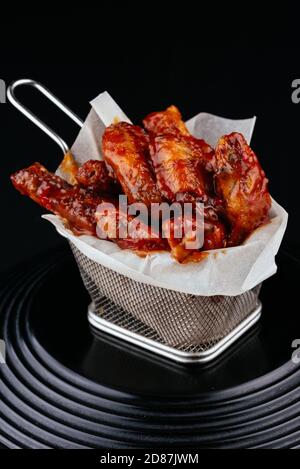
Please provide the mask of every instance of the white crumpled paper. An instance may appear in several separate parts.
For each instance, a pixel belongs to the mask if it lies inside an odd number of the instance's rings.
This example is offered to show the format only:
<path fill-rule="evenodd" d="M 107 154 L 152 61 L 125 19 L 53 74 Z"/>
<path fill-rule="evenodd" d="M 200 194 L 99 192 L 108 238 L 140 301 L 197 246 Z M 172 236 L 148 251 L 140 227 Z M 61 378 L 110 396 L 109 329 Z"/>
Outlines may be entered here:
<path fill-rule="evenodd" d="M 169 253 L 154 253 L 142 258 L 130 251 L 121 249 L 112 242 L 85 235 L 76 236 L 69 230 L 65 228 L 61 219 L 53 215 L 42 216 L 51 222 L 60 234 L 68 239 L 84 254 L 92 260 L 132 279 L 141 282 L 186 293 L 205 296 L 220 295 L 227 295 L 232 296 L 240 294 L 252 288 L 276 272 L 275 256 L 278 250 L 286 228 L 288 216 L 285 210 L 273 200 L 271 211 L 271 219 L 268 224 L 256 230 L 241 246 L 230 248 L 209 251 L 209 255 L 199 263 L 180 264 L 173 259 Z M 90 159 L 102 159 L 101 152 L 102 135 L 106 126 L 117 120 L 131 122 L 108 93 L 104 92 L 91 102 L 92 108 L 71 150 L 72 154 L 77 162 L 81 164 Z M 204 113 L 200 113 L 186 122 L 187 127 L 194 136 L 204 139 L 214 147 L 220 136 L 235 131 L 241 132 L 249 143 L 251 138 L 256 118 L 237 120 L 231 120 Z"/>

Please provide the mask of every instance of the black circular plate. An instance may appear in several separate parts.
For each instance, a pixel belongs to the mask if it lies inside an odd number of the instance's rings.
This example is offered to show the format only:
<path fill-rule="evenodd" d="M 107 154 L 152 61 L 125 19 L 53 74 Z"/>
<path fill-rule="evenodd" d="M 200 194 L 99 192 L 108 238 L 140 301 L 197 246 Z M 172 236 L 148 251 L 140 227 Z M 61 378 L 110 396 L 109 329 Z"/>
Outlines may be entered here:
<path fill-rule="evenodd" d="M 126 448 L 147 447 L 244 448 L 257 447 L 290 448 L 300 444 L 300 368 L 291 359 L 293 351 L 292 341 L 300 337 L 300 316 L 296 311 L 300 262 L 283 251 L 278 257 L 279 272 L 264 283 L 261 295 L 263 310 L 261 321 L 221 356 L 208 365 L 179 365 L 92 329 L 87 322 L 88 296 L 83 287 L 77 267 L 69 251 L 50 255 L 19 268 L 2 280 L 0 292 L 1 335 L 6 345 L 6 364 L 0 364 L 0 444 L 12 448 Z"/>

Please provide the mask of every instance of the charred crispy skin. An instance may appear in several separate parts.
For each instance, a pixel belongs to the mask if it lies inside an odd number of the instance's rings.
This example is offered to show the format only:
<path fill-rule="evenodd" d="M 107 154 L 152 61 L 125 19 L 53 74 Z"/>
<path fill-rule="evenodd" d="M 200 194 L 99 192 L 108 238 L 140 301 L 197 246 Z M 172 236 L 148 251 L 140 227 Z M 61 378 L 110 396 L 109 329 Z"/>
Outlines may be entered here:
<path fill-rule="evenodd" d="M 162 201 L 162 197 L 157 187 L 155 179 L 148 161 L 149 159 L 149 153 L 148 138 L 142 128 L 123 122 L 110 125 L 105 131 L 103 136 L 102 147 L 104 158 L 107 163 L 113 170 L 124 191 L 128 198 L 129 203 L 142 202 L 149 206 L 153 201 L 158 203 Z"/>
<path fill-rule="evenodd" d="M 188 136 L 190 135 L 182 119 L 180 112 L 176 106 L 172 105 L 164 111 L 151 113 L 144 118 L 143 123 L 147 131 L 151 134 L 159 135 L 164 134 L 172 133 L 173 134 L 179 134 L 183 135 Z"/>
<path fill-rule="evenodd" d="M 206 169 L 203 164 L 203 155 L 209 155 L 208 145 L 191 137 L 187 137 L 182 135 L 165 134 L 151 138 L 151 156 L 157 180 L 158 187 L 165 198 L 170 201 L 193 201 L 197 200 L 206 202 L 213 190 L 212 185 L 212 176 Z M 206 152 L 204 154 L 203 146 Z"/>
<path fill-rule="evenodd" d="M 227 216 L 231 225 L 231 233 L 228 243 L 231 247 L 239 244 L 254 230 L 268 220 L 268 216 L 271 203 L 271 199 L 268 190 L 268 181 L 263 170 L 260 165 L 256 156 L 242 135 L 238 133 L 231 133 L 220 138 L 216 148 L 216 157 L 217 171 L 215 176 L 216 188 L 218 193 L 223 199 Z"/>
<path fill-rule="evenodd" d="M 20 170 L 11 176 L 12 183 L 23 195 L 27 195 L 40 205 L 50 211 L 66 220 L 68 224 L 75 234 L 81 234 L 98 235 L 97 224 L 101 216 L 101 212 L 99 208 L 105 205 L 109 207 L 108 215 L 102 211 L 102 216 L 107 217 L 106 222 L 108 222 L 108 218 L 115 216 L 119 223 L 124 223 L 127 214 L 120 214 L 114 200 L 108 198 L 104 199 L 93 192 L 87 189 L 76 186 L 72 186 L 59 177 L 49 172 L 40 163 L 35 163 L 26 169 Z M 117 243 L 123 248 L 133 249 L 139 251 L 145 254 L 149 251 L 167 249 L 168 247 L 166 241 L 157 236 L 150 236 L 150 231 L 147 225 L 140 224 L 140 230 L 129 232 L 130 236 L 124 239 L 118 239 L 119 231 L 118 227 L 116 234 L 107 232 L 105 237 Z"/>
<path fill-rule="evenodd" d="M 77 170 L 76 180 L 79 185 L 100 193 L 117 193 L 119 188 L 119 187 L 115 179 L 110 176 L 104 161 L 94 160 L 88 160 Z"/>
<path fill-rule="evenodd" d="M 187 219 L 182 216 L 172 220 L 168 220 L 164 223 L 163 228 L 164 232 L 167 237 L 171 251 L 171 255 L 180 263 L 193 261 L 196 262 L 202 259 L 204 253 L 203 251 L 222 248 L 226 246 L 226 233 L 224 225 L 219 220 L 213 208 L 205 208 L 204 213 L 204 240 L 203 245 L 199 245 L 192 249 L 189 247 L 188 242 L 195 241 L 196 222 L 196 218 Z M 184 233 L 182 237 L 177 237 L 176 233 L 180 232 Z"/>

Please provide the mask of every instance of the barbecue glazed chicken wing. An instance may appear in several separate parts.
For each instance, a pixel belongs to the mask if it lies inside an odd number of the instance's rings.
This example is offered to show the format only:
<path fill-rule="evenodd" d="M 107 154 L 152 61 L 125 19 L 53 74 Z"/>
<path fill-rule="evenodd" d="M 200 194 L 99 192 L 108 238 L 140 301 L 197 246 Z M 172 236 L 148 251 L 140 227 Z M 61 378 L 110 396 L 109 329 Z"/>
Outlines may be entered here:
<path fill-rule="evenodd" d="M 231 232 L 228 241 L 228 246 L 234 246 L 240 244 L 253 231 L 268 220 L 269 212 L 271 205 L 271 199 L 268 189 L 268 182 L 255 154 L 248 145 L 244 137 L 239 133 L 231 133 L 220 138 L 216 148 L 216 161 L 217 169 L 215 177 L 216 189 L 218 193 L 223 199 L 225 206 L 226 215 L 231 225 Z"/>
<path fill-rule="evenodd" d="M 150 251 L 168 250 L 167 242 L 158 235 L 153 235 L 149 228 L 141 222 L 138 223 L 139 229 L 135 231 L 133 236 L 129 236 L 120 240 L 118 239 L 119 225 L 126 222 L 128 224 L 133 223 L 133 218 L 120 212 L 117 206 L 117 201 L 112 198 L 103 198 L 87 188 L 80 187 L 79 185 L 73 186 L 68 183 L 61 178 L 49 172 L 40 163 L 35 163 L 29 167 L 18 171 L 11 176 L 12 183 L 21 194 L 28 196 L 43 207 L 64 219 L 75 234 L 79 235 L 86 234 L 95 236 L 97 235 L 103 239 L 109 239 L 118 243 L 124 248 L 135 250 L 143 254 Z M 114 226 L 110 220 L 116 220 L 115 230 L 109 231 Z"/>
<path fill-rule="evenodd" d="M 202 149 L 194 139 L 180 135 L 165 134 L 154 137 L 151 143 L 151 156 L 157 180 L 157 184 L 161 192 L 166 199 L 172 202 L 177 201 L 187 202 L 188 201 L 199 201 L 206 202 L 213 191 L 211 174 L 207 172 L 202 163 L 203 159 L 203 153 Z"/>
<path fill-rule="evenodd" d="M 195 219 L 189 221 L 182 217 L 176 218 L 165 223 L 164 228 L 168 235 L 168 241 L 172 255 L 177 261 L 184 262 L 197 259 L 197 251 L 202 250 L 223 248 L 226 244 L 226 234 L 224 224 L 219 220 L 218 212 L 223 210 L 222 201 L 216 197 L 214 192 L 213 177 L 215 166 L 215 157 L 214 150 L 203 139 L 197 139 L 189 134 L 178 110 L 174 105 L 164 111 L 150 114 L 143 121 L 145 128 L 150 132 L 150 152 L 158 186 L 164 197 L 170 202 L 204 202 L 204 244 L 196 249 L 187 248 L 187 241 L 193 237 L 193 228 L 195 224 Z M 183 237 L 179 238 L 174 236 L 174 227 L 182 226 Z"/>
<path fill-rule="evenodd" d="M 164 111 L 158 112 L 154 112 L 147 115 L 143 121 L 144 126 L 149 133 L 152 134 L 159 135 L 168 133 L 185 135 L 188 136 L 190 135 L 182 119 L 180 112 L 176 106 L 172 105 Z"/>
<path fill-rule="evenodd" d="M 203 258 L 203 251 L 215 249 L 219 249 L 225 247 L 226 239 L 226 235 L 225 228 L 222 222 L 220 222 L 214 209 L 205 207 L 204 210 L 204 227 L 204 238 L 202 243 L 197 242 L 196 233 L 200 228 L 196 223 L 196 216 L 189 217 L 185 216 L 174 218 L 170 220 L 166 220 L 163 225 L 163 231 L 168 241 L 169 246 L 171 250 L 172 257 L 181 263 L 192 262 L 197 262 Z M 178 229 L 183 234 L 182 237 L 177 237 Z M 195 248 L 187 244 L 192 241 L 195 245 Z"/>
<path fill-rule="evenodd" d="M 152 230 L 150 226 L 139 218 L 137 217 L 130 216 L 116 205 L 114 206 L 110 203 L 99 206 L 95 215 L 97 220 L 97 235 L 102 239 L 107 239 L 112 240 L 122 249 L 129 249 L 135 251 L 141 256 L 154 251 L 169 250 L 168 241 Z M 123 237 L 122 230 L 126 229 L 126 237 Z"/>
<path fill-rule="evenodd" d="M 155 178 L 151 170 L 151 166 L 149 162 L 149 143 L 147 134 L 139 127 L 125 122 L 121 122 L 107 127 L 104 133 L 102 141 L 102 149 L 105 161 L 113 170 L 122 187 L 124 193 L 127 195 L 129 203 L 143 203 L 148 206 L 154 202 L 158 203 L 162 201 L 162 196 L 156 184 Z"/>
<path fill-rule="evenodd" d="M 41 164 L 37 163 L 12 175 L 11 179 L 15 188 L 48 210 L 61 217 L 69 228 L 77 235 L 86 234 L 113 241 L 122 249 L 130 249 L 141 255 L 158 251 L 169 251 L 175 260 L 181 263 L 200 261 L 210 250 L 239 245 L 255 229 L 268 220 L 271 201 L 267 186 L 268 182 L 255 154 L 250 148 L 241 134 L 235 133 L 221 137 L 215 151 L 203 140 L 193 137 L 188 131 L 177 108 L 172 105 L 164 111 L 149 114 L 143 121 L 146 131 L 140 127 L 124 122 L 113 124 L 106 128 L 101 142 L 104 161 L 88 160 L 80 168 L 71 153 L 67 153 L 59 168 L 62 178 L 47 171 Z M 152 203 L 160 204 L 162 201 L 167 206 L 173 217 L 148 212 L 139 216 L 130 215 L 139 211 L 143 202 L 147 208 L 152 208 Z M 175 201 L 181 210 L 185 202 L 189 202 L 190 212 L 179 214 L 171 206 Z M 130 210 L 126 211 L 116 196 L 123 193 L 127 196 Z M 156 223 L 153 230 L 152 221 Z M 199 223 L 201 231 L 199 237 Z"/>
<path fill-rule="evenodd" d="M 106 193 L 120 193 L 121 189 L 117 181 L 109 172 L 104 161 L 96 160 L 89 160 L 79 167 L 72 154 L 68 151 L 65 155 L 58 169 L 58 175 L 62 177 L 66 181 L 73 186 L 78 184 L 83 187 L 85 187 L 101 194 Z"/>
<path fill-rule="evenodd" d="M 198 139 L 191 135 L 187 129 L 179 111 L 173 104 L 164 111 L 154 112 L 145 117 L 143 123 L 150 136 L 150 148 L 151 150 L 152 143 L 155 142 L 155 137 L 163 135 L 171 135 L 179 137 L 186 137 L 181 140 L 194 149 L 194 152 L 197 152 L 203 166 L 208 172 L 214 171 L 215 167 L 214 149 L 202 139 Z"/>
<path fill-rule="evenodd" d="M 213 179 L 212 177 L 215 164 L 214 150 L 203 140 L 194 138 L 188 131 L 181 117 L 179 110 L 175 106 L 171 106 L 164 111 L 149 114 L 143 121 L 144 125 L 150 136 L 150 152 L 154 170 L 156 175 L 158 187 L 166 199 L 170 201 L 199 201 L 206 202 L 208 198 L 213 192 Z"/>
<path fill-rule="evenodd" d="M 78 170 L 76 176 L 76 181 L 80 186 L 88 188 L 96 192 L 101 193 L 120 193 L 121 189 L 118 183 L 115 178 L 110 175 L 108 170 L 104 161 L 96 160 L 87 160 Z"/>
<path fill-rule="evenodd" d="M 77 186 L 73 186 L 69 184 L 61 178 L 49 172 L 40 163 L 35 163 L 27 168 L 16 172 L 11 177 L 12 182 L 16 189 L 24 195 L 28 196 L 43 207 L 66 220 L 77 234 L 87 234 L 96 235 L 96 224 L 94 216 L 97 207 L 103 200 L 101 197 L 86 189 Z"/>

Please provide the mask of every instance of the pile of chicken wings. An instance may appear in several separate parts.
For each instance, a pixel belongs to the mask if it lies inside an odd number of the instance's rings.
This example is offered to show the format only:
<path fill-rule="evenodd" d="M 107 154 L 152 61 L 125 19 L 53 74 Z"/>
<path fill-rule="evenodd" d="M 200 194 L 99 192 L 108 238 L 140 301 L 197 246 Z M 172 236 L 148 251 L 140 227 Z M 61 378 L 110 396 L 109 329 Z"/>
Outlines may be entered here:
<path fill-rule="evenodd" d="M 143 128 L 124 122 L 115 123 L 106 128 L 102 140 L 103 161 L 89 160 L 79 167 L 70 153 L 66 154 L 60 168 L 67 178 L 63 179 L 36 163 L 11 175 L 12 183 L 21 193 L 28 196 L 46 209 L 61 217 L 75 234 L 99 235 L 97 228 L 100 220 L 105 238 L 116 243 L 123 249 L 130 249 L 141 255 L 159 251 L 170 251 L 172 256 L 179 262 L 199 261 L 206 250 L 238 246 L 257 228 L 268 221 L 271 199 L 268 190 L 268 182 L 255 154 L 241 134 L 235 132 L 221 137 L 214 149 L 203 140 L 196 138 L 189 133 L 177 108 L 172 105 L 164 111 L 151 113 L 143 121 Z M 137 232 L 132 236 L 122 237 L 118 236 L 119 231 L 110 232 L 110 218 L 115 217 L 119 226 L 128 221 L 128 215 L 117 206 L 120 193 L 126 195 L 129 204 L 144 203 L 148 208 L 154 203 L 178 203 L 204 204 L 204 242 L 202 246 L 191 250 L 187 248 L 188 233 L 183 230 L 180 239 L 174 236 L 174 228 L 185 220 L 173 218 L 167 221 L 168 236 L 164 236 L 167 223 L 162 223 L 158 232 L 153 235 L 149 220 L 141 220 Z M 96 208 L 107 201 L 107 209 L 102 211 Z M 192 216 L 191 227 L 194 221 Z"/>

